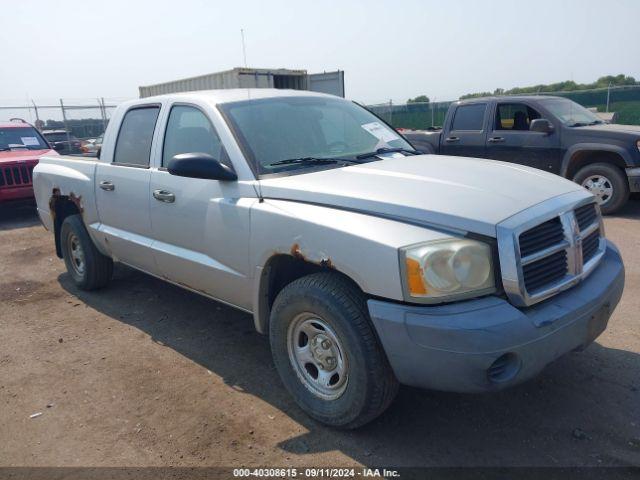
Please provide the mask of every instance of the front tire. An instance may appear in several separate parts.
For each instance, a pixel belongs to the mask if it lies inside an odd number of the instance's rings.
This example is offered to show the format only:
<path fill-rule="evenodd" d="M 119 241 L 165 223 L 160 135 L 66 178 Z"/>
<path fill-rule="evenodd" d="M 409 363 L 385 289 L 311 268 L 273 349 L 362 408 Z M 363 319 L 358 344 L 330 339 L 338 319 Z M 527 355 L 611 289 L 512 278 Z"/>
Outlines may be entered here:
<path fill-rule="evenodd" d="M 273 305 L 270 321 L 270 338 L 272 353 L 276 367 L 285 386 L 299 406 L 312 417 L 330 426 L 344 428 L 356 428 L 376 418 L 390 405 L 398 390 L 398 384 L 369 319 L 366 304 L 366 299 L 360 290 L 348 280 L 335 273 L 322 272 L 303 277 L 292 282 L 279 293 Z"/>
<path fill-rule="evenodd" d="M 621 208 L 628 200 L 630 192 L 627 178 L 623 172 L 617 167 L 606 163 L 596 163 L 585 166 L 578 171 L 573 180 L 588 190 L 595 195 L 597 199 L 603 214 L 610 214 L 615 212 Z"/>
<path fill-rule="evenodd" d="M 100 253 L 95 246 L 88 233 L 79 215 L 70 215 L 63 221 L 60 232 L 60 243 L 67 270 L 75 285 L 82 290 L 93 290 L 106 286 L 112 277 L 113 269 L 113 263 L 112 259 Z"/>

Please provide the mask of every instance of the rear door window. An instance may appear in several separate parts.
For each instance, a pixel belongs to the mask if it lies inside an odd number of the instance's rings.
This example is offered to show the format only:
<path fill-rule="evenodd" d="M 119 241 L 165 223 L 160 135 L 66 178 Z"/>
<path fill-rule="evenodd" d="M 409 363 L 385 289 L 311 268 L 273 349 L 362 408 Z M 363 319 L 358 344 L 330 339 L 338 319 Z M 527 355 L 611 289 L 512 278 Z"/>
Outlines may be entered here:
<path fill-rule="evenodd" d="M 149 167 L 150 157 L 153 135 L 160 107 L 156 106 L 133 108 L 125 114 L 121 125 L 116 144 L 113 163 L 129 166 Z"/>
<path fill-rule="evenodd" d="M 458 106 L 455 112 L 451 130 L 462 131 L 483 131 L 483 124 L 486 108 L 486 103 L 480 103 L 478 104 L 471 104 Z"/>

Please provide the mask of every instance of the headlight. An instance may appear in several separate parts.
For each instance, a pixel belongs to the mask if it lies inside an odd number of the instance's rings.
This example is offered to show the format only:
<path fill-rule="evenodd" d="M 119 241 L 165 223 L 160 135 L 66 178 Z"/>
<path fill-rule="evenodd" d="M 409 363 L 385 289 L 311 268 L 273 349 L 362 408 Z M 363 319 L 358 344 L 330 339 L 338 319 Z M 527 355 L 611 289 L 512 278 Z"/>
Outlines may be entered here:
<path fill-rule="evenodd" d="M 403 269 L 404 287 L 406 299 L 427 303 L 436 303 L 495 292 L 495 284 L 491 251 L 489 245 L 478 241 L 467 239 L 450 239 L 419 244 L 404 248 L 400 250 L 400 262 Z"/>

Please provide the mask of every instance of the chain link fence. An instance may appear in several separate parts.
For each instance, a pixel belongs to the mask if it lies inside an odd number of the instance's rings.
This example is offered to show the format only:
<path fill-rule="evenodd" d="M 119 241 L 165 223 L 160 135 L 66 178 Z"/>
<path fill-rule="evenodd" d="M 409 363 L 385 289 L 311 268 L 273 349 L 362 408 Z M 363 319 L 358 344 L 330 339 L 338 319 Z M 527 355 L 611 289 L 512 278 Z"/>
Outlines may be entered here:
<path fill-rule="evenodd" d="M 539 91 L 525 95 L 553 95 L 566 97 L 588 108 L 593 108 L 600 112 L 613 114 L 610 122 L 631 125 L 640 125 L 640 85 L 585 90 L 548 92 Z M 441 102 L 394 104 L 390 102 L 370 105 L 366 107 L 396 128 L 421 129 L 428 129 L 442 126 L 448 108 L 453 101 Z"/>
<path fill-rule="evenodd" d="M 101 138 L 117 105 L 126 99 L 120 98 L 114 98 L 106 99 L 101 97 L 96 99 L 78 98 L 27 100 L 0 100 L 0 121 L 8 121 L 12 119 L 21 119 L 34 125 L 45 137 L 52 144 L 61 144 L 60 153 L 94 155 L 101 144 Z"/>
<path fill-rule="evenodd" d="M 21 118 L 35 125 L 49 140 L 67 142 L 70 148 L 69 153 L 91 153 L 82 150 L 83 146 L 94 143 L 104 132 L 114 110 L 125 98 L 74 98 L 39 100 L 0 100 L 0 122 L 15 118 Z M 640 125 L 640 85 L 560 92 L 547 92 L 539 91 L 532 94 L 564 96 L 586 107 L 595 109 L 599 112 L 608 112 L 613 114 L 611 122 L 632 125 Z M 452 101 L 396 104 L 390 101 L 386 103 L 367 105 L 368 108 L 387 122 L 397 128 L 423 129 L 436 128 L 443 125 L 446 113 Z M 76 142 L 81 146 L 77 149 L 70 147 Z"/>

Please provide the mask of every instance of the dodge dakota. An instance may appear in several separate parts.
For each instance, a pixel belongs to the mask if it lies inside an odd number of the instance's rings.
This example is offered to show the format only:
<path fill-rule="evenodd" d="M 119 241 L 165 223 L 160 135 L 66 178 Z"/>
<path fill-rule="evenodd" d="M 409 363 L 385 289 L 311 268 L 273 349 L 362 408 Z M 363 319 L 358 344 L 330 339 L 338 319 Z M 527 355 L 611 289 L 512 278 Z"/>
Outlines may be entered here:
<path fill-rule="evenodd" d="M 437 153 L 494 159 L 534 167 L 557 174 L 574 181 L 591 191 L 596 197 L 603 213 L 614 213 L 625 204 L 631 192 L 640 192 L 640 126 L 606 124 L 594 113 L 566 98 L 547 96 L 509 96 L 471 99 L 455 102 L 450 106 L 441 131 L 409 131 L 403 134 L 415 147 L 426 153 Z"/>
<path fill-rule="evenodd" d="M 283 383 L 300 407 L 317 420 L 336 427 L 355 428 L 373 419 L 388 407 L 400 384 L 460 392 L 494 391 L 528 380 L 562 354 L 588 346 L 605 328 L 624 288 L 624 269 L 618 249 L 606 239 L 598 203 L 592 194 L 573 182 L 539 170 L 503 162 L 419 154 L 400 135 L 357 104 L 325 94 L 271 89 L 241 89 L 174 94 L 131 101 L 118 106 L 106 131 L 99 159 L 58 156 L 44 157 L 33 172 L 38 211 L 44 226 L 53 233 L 57 255 L 64 259 L 70 277 L 81 290 L 107 286 L 116 261 L 252 314 L 257 332 L 268 334 L 275 365 Z"/>

